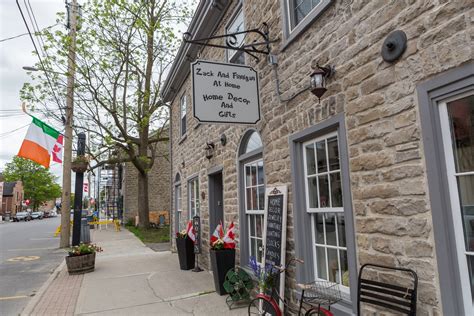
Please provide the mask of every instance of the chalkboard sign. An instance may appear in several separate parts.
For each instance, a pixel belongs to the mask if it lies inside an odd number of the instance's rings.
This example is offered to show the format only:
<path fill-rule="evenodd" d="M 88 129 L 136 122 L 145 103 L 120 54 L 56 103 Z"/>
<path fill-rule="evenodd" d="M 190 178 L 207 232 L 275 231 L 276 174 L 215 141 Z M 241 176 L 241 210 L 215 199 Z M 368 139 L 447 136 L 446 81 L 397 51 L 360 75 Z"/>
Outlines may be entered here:
<path fill-rule="evenodd" d="M 277 187 L 272 187 L 266 190 L 265 209 L 264 243 L 264 248 L 265 264 L 271 264 L 277 266 L 285 266 L 286 241 L 287 209 L 287 186 L 279 186 Z M 280 295 L 284 296 L 285 274 L 281 272 L 279 283 L 279 291 Z M 281 303 L 279 307 L 283 310 L 283 303 Z"/>
<path fill-rule="evenodd" d="M 194 249 L 194 253 L 196 254 L 200 254 L 201 252 L 201 236 L 200 231 L 201 233 L 200 226 L 200 217 L 198 216 L 194 216 L 193 219 L 193 227 L 195 235 Z"/>

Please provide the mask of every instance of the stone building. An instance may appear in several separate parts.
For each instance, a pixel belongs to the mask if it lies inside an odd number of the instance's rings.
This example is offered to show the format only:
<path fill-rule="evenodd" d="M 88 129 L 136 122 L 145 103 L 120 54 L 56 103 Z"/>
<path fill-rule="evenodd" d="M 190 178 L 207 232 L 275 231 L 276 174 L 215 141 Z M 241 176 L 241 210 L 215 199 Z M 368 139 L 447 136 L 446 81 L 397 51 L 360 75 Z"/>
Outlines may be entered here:
<path fill-rule="evenodd" d="M 261 257 L 264 188 L 288 185 L 287 257 L 294 256 L 305 258 L 305 264 L 290 270 L 286 279 L 287 297 L 296 300 L 296 282 L 308 282 L 317 278 L 339 283 L 345 299 L 331 309 L 338 315 L 350 315 L 356 312 L 357 276 L 361 265 L 369 262 L 414 269 L 419 277 L 418 315 L 474 315 L 474 72 L 472 39 L 474 8 L 471 1 L 411 0 L 402 1 L 290 0 L 235 1 L 215 0 L 200 2 L 188 30 L 193 39 L 257 28 L 265 22 L 269 27 L 273 63 L 261 54 L 258 61 L 240 51 L 183 43 L 166 81 L 162 95 L 171 105 L 171 157 L 173 204 L 172 210 L 173 230 L 179 230 L 195 214 L 201 215 L 202 237 L 202 265 L 209 268 L 209 235 L 222 215 L 226 227 L 233 219 L 238 229 L 237 261 L 245 267 L 250 256 Z M 189 64 L 197 59 L 224 63 L 243 63 L 258 72 L 261 119 L 256 125 L 201 124 L 193 116 L 193 94 Z M 406 48 L 397 60 L 385 61 L 381 53 L 384 41 L 395 30 L 403 31 L 407 38 Z M 311 74 L 318 66 L 332 65 L 336 72 L 326 80 L 327 90 L 320 100 L 308 89 Z M 212 158 L 206 158 L 206 142 L 216 143 Z M 222 37 L 208 43 L 224 45 Z M 255 39 L 250 36 L 242 41 L 247 44 Z M 225 146 L 219 142 L 222 135 L 227 139 Z"/>
<path fill-rule="evenodd" d="M 2 182 L 1 188 L 3 188 L 2 192 L 0 215 L 3 217 L 9 218 L 14 215 L 18 212 L 22 210 L 22 203 L 24 196 L 23 185 L 21 181 L 16 181 L 14 182 Z"/>
<path fill-rule="evenodd" d="M 165 217 L 168 218 L 171 205 L 170 196 L 170 175 L 171 169 L 168 154 L 169 143 L 161 143 L 156 151 L 159 153 L 149 174 L 148 186 L 149 196 L 150 221 L 157 222 L 157 216 L 166 213 Z M 124 163 L 121 191 L 123 197 L 124 221 L 126 222 L 130 219 L 134 220 L 138 214 L 138 172 L 132 163 Z"/>

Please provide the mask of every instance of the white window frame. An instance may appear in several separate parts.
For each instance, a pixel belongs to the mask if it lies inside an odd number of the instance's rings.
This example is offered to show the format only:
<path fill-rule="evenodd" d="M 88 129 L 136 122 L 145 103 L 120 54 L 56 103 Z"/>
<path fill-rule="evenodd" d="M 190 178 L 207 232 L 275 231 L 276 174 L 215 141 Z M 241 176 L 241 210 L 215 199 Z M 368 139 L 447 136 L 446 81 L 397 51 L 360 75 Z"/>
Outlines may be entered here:
<path fill-rule="evenodd" d="M 458 258 L 460 278 L 462 289 L 462 293 L 464 308 L 467 314 L 474 315 L 474 303 L 472 298 L 470 280 L 466 256 L 474 256 L 474 252 L 467 252 L 465 248 L 464 234 L 464 230 L 462 222 L 461 209 L 459 198 L 459 190 L 457 182 L 457 177 L 463 175 L 474 175 L 474 171 L 470 172 L 457 173 L 456 171 L 452 146 L 451 131 L 449 124 L 449 117 L 447 107 L 447 103 L 472 95 L 472 91 L 463 93 L 442 101 L 438 103 L 438 108 L 440 119 L 443 147 L 445 155 L 446 163 L 447 176 L 451 207 L 451 214 L 453 219 L 456 245 L 456 251 Z"/>
<path fill-rule="evenodd" d="M 195 215 L 200 216 L 200 208 L 199 187 L 199 181 L 198 177 L 195 177 L 189 180 L 188 181 L 188 210 L 189 210 L 188 214 L 189 220 L 192 220 Z M 194 201 L 195 206 L 193 210 L 192 206 L 192 201 Z M 193 188 L 193 182 L 194 184 L 194 192 L 192 192 Z"/>
<path fill-rule="evenodd" d="M 187 98 L 186 94 L 183 94 L 180 99 L 180 114 L 179 119 L 180 133 L 180 137 L 184 137 L 185 134 L 186 136 L 187 128 L 187 121 L 186 123 L 187 115 Z M 183 118 L 184 120 L 184 125 L 183 122 Z"/>
<path fill-rule="evenodd" d="M 339 148 L 339 136 L 337 130 L 312 139 L 302 144 L 303 152 L 304 176 L 305 198 L 306 212 L 310 214 L 311 218 L 311 247 L 313 258 L 315 278 L 319 280 L 326 280 L 319 277 L 318 269 L 317 250 L 316 252 L 317 247 L 321 247 L 325 249 L 326 267 L 326 273 L 329 280 L 328 248 L 337 250 L 338 267 L 341 267 L 339 250 L 345 251 L 348 261 L 346 264 L 349 268 L 349 259 L 347 254 L 348 248 L 346 235 L 346 246 L 339 246 L 339 226 L 337 223 L 337 214 L 344 214 L 344 207 L 325 207 L 311 208 L 309 202 L 309 193 L 308 178 L 313 177 L 317 177 L 320 175 L 328 175 L 328 185 L 329 205 L 332 205 L 332 198 L 330 174 L 335 173 L 339 173 L 342 182 L 342 165 L 339 156 L 339 169 L 335 170 L 330 170 L 329 163 L 329 158 L 327 140 L 330 138 L 336 137 L 338 146 Z M 325 140 L 325 146 L 326 162 L 328 167 L 326 172 L 318 173 L 317 168 L 317 158 L 316 147 L 314 146 L 316 166 L 315 164 L 316 173 L 308 177 L 307 163 L 306 146 L 310 144 L 315 145 L 317 142 Z M 326 227 L 326 213 L 333 213 L 335 218 L 336 246 L 327 244 Z M 324 244 L 317 243 L 315 238 L 316 232 L 315 222 L 318 214 L 323 214 L 323 226 Z M 343 278 L 343 274 L 341 270 L 339 270 L 339 281 L 338 286 L 345 298 L 349 299 L 350 293 L 350 288 L 342 284 Z M 318 204 L 320 207 L 319 185 L 319 181 L 316 181 L 316 185 Z"/>
<path fill-rule="evenodd" d="M 289 31 L 291 32 L 295 30 L 298 26 L 298 25 L 303 24 L 306 20 L 311 18 L 311 13 L 315 11 L 325 4 L 322 0 L 320 0 L 320 1 L 317 5 L 310 10 L 307 15 L 304 16 L 302 20 L 297 23 L 296 24 L 296 19 L 294 11 L 295 11 L 295 7 L 294 4 L 296 0 L 286 0 L 287 2 L 287 12 L 289 20 Z"/>
<path fill-rule="evenodd" d="M 242 6 L 240 6 L 236 11 L 236 12 L 233 17 L 227 25 L 225 29 L 226 34 L 233 33 L 235 33 L 232 31 L 229 32 L 229 29 L 233 27 L 235 22 L 241 17 L 244 30 L 245 30 L 245 19 L 244 12 Z M 230 49 L 226 49 L 226 62 L 232 63 L 236 63 L 235 62 L 237 58 L 236 57 L 240 54 L 242 54 L 244 59 L 244 64 L 246 63 L 245 54 L 243 51 L 234 50 Z M 245 35 L 243 34 L 242 42 L 239 47 L 243 45 L 244 45 L 244 43 Z"/>
<path fill-rule="evenodd" d="M 265 194 L 262 209 L 255 209 L 252 204 L 252 209 L 247 209 L 247 202 L 249 198 L 247 194 L 247 188 L 256 188 L 257 198 L 257 205 L 258 203 L 258 189 L 263 187 L 263 192 L 265 192 L 265 185 L 264 174 L 263 177 L 263 184 L 258 184 L 258 179 L 259 173 L 258 168 L 258 164 L 262 163 L 263 172 L 265 175 L 264 168 L 263 157 L 249 162 L 243 165 L 244 187 L 244 204 L 246 218 L 246 222 L 248 229 L 248 250 L 249 258 L 253 256 L 252 251 L 252 239 L 260 240 L 263 246 L 264 215 L 265 209 Z M 253 215 L 255 218 L 255 223 L 256 223 L 256 219 L 259 215 L 261 218 L 261 231 L 262 237 L 251 236 L 251 218 Z M 247 173 L 246 175 L 247 166 L 256 166 L 256 185 L 247 185 Z M 261 258 L 263 261 L 263 248 L 261 251 Z M 257 230 L 256 225 L 255 226 L 255 233 Z"/>
<path fill-rule="evenodd" d="M 181 224 L 182 216 L 182 187 L 180 183 L 175 186 L 176 202 L 176 213 L 177 229 L 179 233 L 181 231 L 182 223 Z"/>

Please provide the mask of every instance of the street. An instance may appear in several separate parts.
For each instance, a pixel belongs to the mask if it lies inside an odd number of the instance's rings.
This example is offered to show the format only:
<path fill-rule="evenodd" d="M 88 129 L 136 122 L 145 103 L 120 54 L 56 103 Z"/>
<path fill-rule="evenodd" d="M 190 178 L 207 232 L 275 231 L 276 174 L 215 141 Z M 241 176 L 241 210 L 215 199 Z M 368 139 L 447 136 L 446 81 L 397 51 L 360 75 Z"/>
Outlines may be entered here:
<path fill-rule="evenodd" d="M 55 230 L 60 223 L 60 217 L 42 219 L 25 222 L 12 222 L 0 224 L 0 315 L 18 315 L 47 279 L 54 270 L 61 262 L 65 255 L 65 251 L 59 249 L 59 237 L 53 237 Z"/>

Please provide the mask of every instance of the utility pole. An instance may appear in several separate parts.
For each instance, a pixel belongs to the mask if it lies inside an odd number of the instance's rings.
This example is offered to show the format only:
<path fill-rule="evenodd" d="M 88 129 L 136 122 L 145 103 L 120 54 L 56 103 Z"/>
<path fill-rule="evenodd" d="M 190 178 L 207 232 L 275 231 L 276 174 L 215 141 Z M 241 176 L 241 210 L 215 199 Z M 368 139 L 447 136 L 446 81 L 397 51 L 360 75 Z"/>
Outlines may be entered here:
<path fill-rule="evenodd" d="M 76 66 L 75 62 L 76 58 L 76 33 L 78 6 L 77 0 L 73 0 L 69 3 L 65 3 L 69 12 L 68 16 L 70 20 L 68 22 L 69 28 L 69 35 L 71 39 L 68 55 L 68 66 L 66 114 L 64 145 L 63 170 L 62 196 L 61 209 L 61 225 L 60 248 L 70 247 L 70 213 L 71 207 L 70 203 L 71 185 L 71 168 L 72 154 L 74 99 L 74 92 L 75 70 Z"/>

